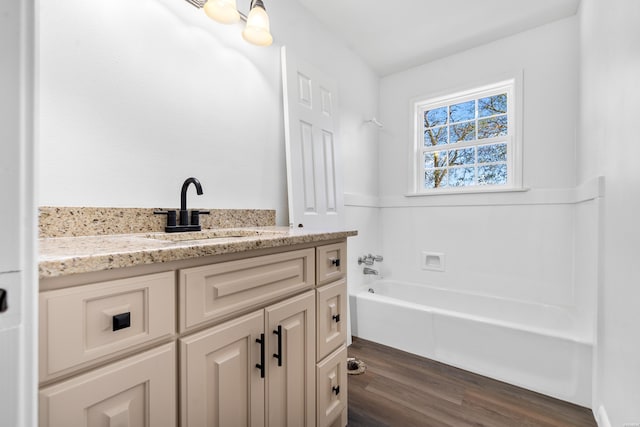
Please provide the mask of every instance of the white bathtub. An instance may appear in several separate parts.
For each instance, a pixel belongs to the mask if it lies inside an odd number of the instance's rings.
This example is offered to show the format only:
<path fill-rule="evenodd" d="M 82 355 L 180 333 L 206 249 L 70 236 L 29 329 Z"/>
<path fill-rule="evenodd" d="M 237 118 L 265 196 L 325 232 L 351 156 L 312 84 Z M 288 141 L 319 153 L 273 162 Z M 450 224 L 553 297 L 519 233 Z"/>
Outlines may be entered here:
<path fill-rule="evenodd" d="M 558 307 L 452 291 L 423 285 L 380 280 L 370 285 L 374 293 L 365 290 L 350 297 L 353 335 L 416 354 L 561 399 L 587 407 L 591 407 L 591 374 L 592 344 L 586 328 L 566 311 Z"/>

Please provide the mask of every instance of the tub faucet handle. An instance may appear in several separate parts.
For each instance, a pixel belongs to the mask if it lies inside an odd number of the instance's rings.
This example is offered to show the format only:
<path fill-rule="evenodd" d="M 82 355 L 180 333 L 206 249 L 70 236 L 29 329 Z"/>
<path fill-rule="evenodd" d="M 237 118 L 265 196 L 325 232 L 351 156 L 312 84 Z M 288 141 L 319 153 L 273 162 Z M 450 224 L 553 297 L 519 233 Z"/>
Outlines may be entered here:
<path fill-rule="evenodd" d="M 383 261 L 383 257 L 380 255 L 376 255 L 368 254 L 362 256 L 358 258 L 358 265 L 364 264 L 368 266 L 373 266 L 375 261 L 379 262 Z"/>

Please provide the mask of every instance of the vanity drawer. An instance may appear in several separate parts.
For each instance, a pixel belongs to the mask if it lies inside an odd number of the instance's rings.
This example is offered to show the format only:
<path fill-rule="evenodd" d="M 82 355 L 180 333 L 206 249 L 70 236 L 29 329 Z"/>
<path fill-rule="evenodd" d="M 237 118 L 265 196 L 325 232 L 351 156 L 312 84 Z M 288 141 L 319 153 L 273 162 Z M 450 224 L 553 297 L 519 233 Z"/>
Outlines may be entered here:
<path fill-rule="evenodd" d="M 346 275 L 347 257 L 347 249 L 346 242 L 342 242 L 340 243 L 322 246 L 316 248 L 317 254 L 317 284 L 322 285 L 341 278 Z"/>
<path fill-rule="evenodd" d="M 46 388 L 41 389 L 39 396 L 39 427 L 135 426 L 176 427 L 176 343 L 170 343 L 89 372 Z"/>
<path fill-rule="evenodd" d="M 179 277 L 179 289 L 180 303 L 179 322 L 181 332 L 215 320 L 220 320 L 250 309 L 263 306 L 268 303 L 313 287 L 315 283 L 314 271 L 315 267 L 315 250 L 312 248 L 263 256 L 180 270 Z"/>
<path fill-rule="evenodd" d="M 330 356 L 317 365 L 317 427 L 339 426 L 343 427 L 346 423 L 347 397 L 347 350 L 345 344 Z"/>
<path fill-rule="evenodd" d="M 111 355 L 124 350 L 132 350 L 144 344 L 171 336 L 175 333 L 175 274 L 171 272 L 160 273 L 45 292 L 40 293 L 40 352 L 39 373 L 41 382 L 51 379 L 106 358 Z"/>
<path fill-rule="evenodd" d="M 347 287 L 345 278 L 334 283 L 317 289 L 317 360 L 320 360 L 346 342 L 347 324 Z"/>

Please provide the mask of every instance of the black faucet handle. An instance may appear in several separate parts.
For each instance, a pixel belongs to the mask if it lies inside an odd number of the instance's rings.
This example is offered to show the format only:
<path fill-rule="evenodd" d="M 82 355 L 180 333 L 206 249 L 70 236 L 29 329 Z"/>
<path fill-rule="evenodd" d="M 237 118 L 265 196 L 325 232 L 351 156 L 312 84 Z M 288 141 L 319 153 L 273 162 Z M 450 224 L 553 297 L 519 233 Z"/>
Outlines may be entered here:
<path fill-rule="evenodd" d="M 190 225 L 194 226 L 195 225 L 200 225 L 199 215 L 207 215 L 211 213 L 209 211 L 191 210 L 191 218 Z"/>
<path fill-rule="evenodd" d="M 166 211 L 154 211 L 153 213 L 157 215 L 167 215 L 167 227 L 171 227 L 176 226 L 176 220 L 177 216 L 175 210 L 168 210 Z"/>

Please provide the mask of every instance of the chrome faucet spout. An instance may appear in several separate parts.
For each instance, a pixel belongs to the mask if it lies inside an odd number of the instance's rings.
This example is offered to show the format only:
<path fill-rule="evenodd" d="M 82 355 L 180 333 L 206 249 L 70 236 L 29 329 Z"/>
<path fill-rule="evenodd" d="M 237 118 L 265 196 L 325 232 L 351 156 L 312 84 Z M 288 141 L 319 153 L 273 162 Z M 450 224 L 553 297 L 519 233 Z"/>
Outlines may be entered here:
<path fill-rule="evenodd" d="M 363 274 L 368 275 L 377 275 L 380 273 L 376 270 L 368 267 L 364 267 L 363 272 Z"/>

